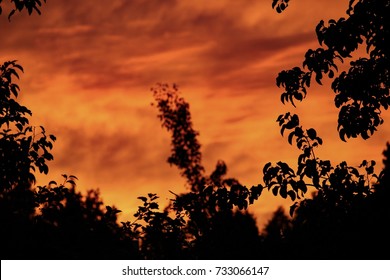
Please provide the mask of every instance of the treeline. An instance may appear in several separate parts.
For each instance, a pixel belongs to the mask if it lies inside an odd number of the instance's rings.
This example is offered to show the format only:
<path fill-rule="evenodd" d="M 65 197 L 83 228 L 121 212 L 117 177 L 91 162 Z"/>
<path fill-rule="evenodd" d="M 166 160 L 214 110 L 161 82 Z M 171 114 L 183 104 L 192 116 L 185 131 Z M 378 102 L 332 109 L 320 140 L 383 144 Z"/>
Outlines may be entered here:
<path fill-rule="evenodd" d="M 27 111 L 22 106 L 10 113 L 2 114 L 3 131 L 0 138 L 0 167 L 1 189 L 0 195 L 1 255 L 2 259 L 323 259 L 344 259 L 389 258 L 389 240 L 386 233 L 390 212 L 388 205 L 389 191 L 389 165 L 390 144 L 384 152 L 384 169 L 378 176 L 374 172 L 374 162 L 363 161 L 361 168 L 365 173 L 360 174 L 358 169 L 349 166 L 344 162 L 334 168 L 329 165 L 325 173 L 326 162 L 318 167 L 322 182 L 312 198 L 303 198 L 308 184 L 302 185 L 301 179 L 294 179 L 297 175 L 285 163 L 279 162 L 274 166 L 266 164 L 264 168 L 265 187 L 261 184 L 247 188 L 233 178 L 225 178 L 228 169 L 222 161 L 218 162 L 214 171 L 208 176 L 204 175 L 204 169 L 201 163 L 200 145 L 197 140 L 198 133 L 192 128 L 189 106 L 179 94 L 176 86 L 160 85 L 153 89 L 163 125 L 172 133 L 172 153 L 168 161 L 177 166 L 191 187 L 188 192 L 172 195 L 172 203 L 161 211 L 157 195 L 151 193 L 139 198 L 140 204 L 133 221 L 119 222 L 117 216 L 122 211 L 104 204 L 98 192 L 93 190 L 84 195 L 76 190 L 77 177 L 64 175 L 63 182 L 59 183 L 53 181 L 45 186 L 34 187 L 34 169 L 47 174 L 47 161 L 52 159 L 50 152 L 55 137 L 46 134 L 43 128 L 34 128 L 28 125 Z M 277 209 L 268 224 L 259 232 L 255 218 L 245 210 L 260 197 L 263 189 L 269 189 L 283 197 L 284 184 L 289 184 L 295 190 L 285 195 L 295 199 L 300 194 L 299 203 L 293 203 L 289 215 L 281 208 Z M 18 105 L 14 98 L 2 98 L 4 112 L 10 112 Z M 2 81 L 7 80 L 8 73 L 15 74 L 11 69 L 22 69 L 12 62 L 2 70 Z M 8 88 L 12 88 L 14 83 L 8 82 Z M 303 168 L 308 169 L 305 162 Z"/>

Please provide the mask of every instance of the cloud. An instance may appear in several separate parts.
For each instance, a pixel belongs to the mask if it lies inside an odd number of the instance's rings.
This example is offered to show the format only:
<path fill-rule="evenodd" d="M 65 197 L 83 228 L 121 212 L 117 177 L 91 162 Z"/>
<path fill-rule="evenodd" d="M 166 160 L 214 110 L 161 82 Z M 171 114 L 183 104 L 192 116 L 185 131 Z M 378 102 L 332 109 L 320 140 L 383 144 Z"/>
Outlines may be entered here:
<path fill-rule="evenodd" d="M 232 4 L 222 1 L 220 5 L 208 5 L 202 1 L 197 4 L 188 5 L 180 4 L 181 1 L 114 1 L 109 5 L 98 5 L 93 1 L 62 1 L 46 5 L 40 18 L 15 17 L 16 24 L 5 34 L 12 39 L 3 43 L 4 52 L 26 53 L 41 62 L 35 72 L 43 75 L 56 72 L 64 73 L 73 77 L 74 82 L 85 88 L 124 88 L 146 86 L 159 81 L 179 82 L 185 84 L 195 82 L 222 88 L 235 87 L 239 86 L 252 89 L 265 84 L 264 79 L 272 78 L 267 72 L 252 72 L 253 65 L 273 56 L 294 45 L 305 43 L 313 39 L 313 35 L 306 32 L 280 37 L 261 27 L 269 18 L 258 16 L 265 13 L 259 8 L 255 24 L 249 25 L 244 22 L 248 13 L 252 17 L 253 12 L 248 8 L 256 2 L 243 0 L 241 4 Z M 26 25 L 28 21 L 32 21 L 32 25 Z"/>

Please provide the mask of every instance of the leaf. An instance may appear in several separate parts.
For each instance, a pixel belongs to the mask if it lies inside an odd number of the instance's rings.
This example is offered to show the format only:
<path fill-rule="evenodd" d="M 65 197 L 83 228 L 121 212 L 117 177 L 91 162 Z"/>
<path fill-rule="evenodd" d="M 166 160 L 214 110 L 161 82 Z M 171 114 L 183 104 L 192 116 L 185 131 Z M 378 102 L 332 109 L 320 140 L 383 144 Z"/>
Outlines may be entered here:
<path fill-rule="evenodd" d="M 9 71 L 8 69 L 9 73 L 15 76 L 19 79 L 20 78 L 17 72 L 13 69 L 9 69 Z"/>
<path fill-rule="evenodd" d="M 357 177 L 359 177 L 360 174 L 359 173 L 357 169 L 353 167 L 350 167 L 350 172 Z"/>
<path fill-rule="evenodd" d="M 48 166 L 45 164 L 39 167 L 40 172 L 45 174 L 46 176 L 48 173 Z"/>
<path fill-rule="evenodd" d="M 316 131 L 312 128 L 311 128 L 307 130 L 308 137 L 312 140 L 315 140 L 317 136 L 317 135 Z"/>
<path fill-rule="evenodd" d="M 300 163 L 299 165 L 298 163 L 297 175 L 300 175 L 302 178 L 302 175 L 305 173 L 303 172 L 306 165 L 304 163 Z"/>
<path fill-rule="evenodd" d="M 24 71 L 23 67 L 17 64 L 14 64 L 13 67 L 18 68 L 21 72 L 25 72 Z M 16 62 L 16 61 L 17 60 L 13 61 Z"/>
<path fill-rule="evenodd" d="M 35 6 L 33 6 L 33 9 L 40 15 L 41 15 L 41 11 Z"/>
<path fill-rule="evenodd" d="M 18 122 L 15 126 L 17 127 L 19 131 L 22 131 L 23 129 L 23 125 L 19 123 Z"/>
<path fill-rule="evenodd" d="M 299 124 L 299 119 L 298 115 L 294 114 L 291 118 L 292 125 L 293 127 L 297 127 Z"/>
<path fill-rule="evenodd" d="M 322 80 L 322 73 L 320 72 L 316 74 L 315 80 L 316 80 L 318 84 L 322 85 L 321 78 Z"/>
<path fill-rule="evenodd" d="M 263 188 L 264 187 L 260 184 L 256 186 L 252 186 L 250 190 L 250 196 L 251 194 L 250 198 L 252 198 L 254 200 L 258 199 L 261 195 Z"/>
<path fill-rule="evenodd" d="M 285 101 L 289 100 L 288 99 L 288 97 L 286 93 L 281 94 L 281 97 L 280 97 L 282 104 L 285 104 Z"/>
<path fill-rule="evenodd" d="M 290 197 L 293 202 L 296 198 L 296 194 L 293 190 L 289 190 L 287 193 Z"/>
<path fill-rule="evenodd" d="M 158 203 L 154 202 L 150 203 L 150 207 L 149 205 L 150 209 L 158 209 L 159 207 Z"/>
<path fill-rule="evenodd" d="M 346 142 L 345 137 L 346 133 L 344 129 L 340 129 L 339 134 L 340 139 L 345 142 Z"/>
<path fill-rule="evenodd" d="M 76 185 L 75 181 L 71 179 L 69 179 L 65 182 L 69 183 L 74 186 Z"/>
<path fill-rule="evenodd" d="M 374 166 L 370 166 L 366 168 L 366 171 L 368 175 L 375 173 L 374 172 Z"/>
<path fill-rule="evenodd" d="M 287 197 L 287 187 L 285 186 L 281 186 L 280 190 L 280 194 L 282 197 L 282 198 L 286 199 Z"/>
<path fill-rule="evenodd" d="M 307 187 L 304 181 L 302 180 L 301 180 L 297 182 L 297 185 L 300 190 L 304 193 L 308 192 L 307 191 Z"/>
<path fill-rule="evenodd" d="M 286 124 L 283 124 L 281 127 L 281 134 L 283 137 L 284 131 L 286 128 Z"/>
<path fill-rule="evenodd" d="M 147 200 L 147 198 L 142 196 L 138 197 L 137 198 L 137 199 L 142 200 L 144 202 L 148 201 Z"/>
<path fill-rule="evenodd" d="M 16 11 L 17 10 L 13 9 L 8 16 L 8 20 L 11 21 L 11 17 L 13 16 Z"/>
<path fill-rule="evenodd" d="M 18 86 L 19 85 L 13 84 L 10 85 L 11 92 L 15 95 L 13 96 L 18 97 L 18 90 L 20 90 Z"/>
<path fill-rule="evenodd" d="M 272 190 L 273 195 L 276 196 L 277 196 L 279 188 L 279 186 L 275 186 Z"/>
<path fill-rule="evenodd" d="M 290 145 L 292 145 L 292 141 L 295 134 L 295 132 L 293 131 L 289 134 L 288 139 L 288 141 Z"/>
<path fill-rule="evenodd" d="M 367 132 L 368 131 L 362 131 L 361 134 L 362 138 L 365 140 L 369 139 L 370 137 Z"/>
<path fill-rule="evenodd" d="M 44 153 L 43 156 L 46 160 L 53 160 L 54 159 L 52 154 L 48 153 Z"/>
<path fill-rule="evenodd" d="M 266 174 L 268 170 L 271 165 L 271 162 L 268 162 L 268 163 L 264 165 L 263 170 L 263 174 Z"/>
<path fill-rule="evenodd" d="M 289 167 L 289 165 L 283 162 L 279 162 L 281 161 L 277 162 L 277 165 L 279 165 L 281 169 L 284 174 L 294 174 L 294 173 L 293 169 Z"/>

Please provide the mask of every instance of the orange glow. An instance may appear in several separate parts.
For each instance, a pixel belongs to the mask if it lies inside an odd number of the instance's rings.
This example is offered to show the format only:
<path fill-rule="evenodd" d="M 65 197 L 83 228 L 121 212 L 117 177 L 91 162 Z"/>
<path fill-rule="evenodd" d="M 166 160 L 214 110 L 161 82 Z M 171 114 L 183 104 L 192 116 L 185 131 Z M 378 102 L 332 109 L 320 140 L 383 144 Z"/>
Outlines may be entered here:
<path fill-rule="evenodd" d="M 41 125 L 57 137 L 53 152 L 55 160 L 49 164 L 49 176 L 39 176 L 38 185 L 43 185 L 52 180 L 60 180 L 63 173 L 75 175 L 79 178 L 78 188 L 82 191 L 99 188 L 106 204 L 114 205 L 123 211 L 120 220 L 131 220 L 138 203 L 136 197 L 151 192 L 159 193 L 161 205 L 166 204 L 172 196 L 169 191 L 180 192 L 187 189 L 177 170 L 165 163 L 170 151 L 170 138 L 157 119 L 157 109 L 149 105 L 153 100 L 149 89 L 157 82 L 177 83 L 190 106 L 195 129 L 199 131 L 205 167 L 209 173 L 220 159 L 227 163 L 229 176 L 234 177 L 247 186 L 256 185 L 262 181 L 262 167 L 268 162 L 284 161 L 294 165 L 299 151 L 288 143 L 280 134 L 276 119 L 279 114 L 289 111 L 297 112 L 306 128 L 315 127 L 325 143 L 318 151 L 317 155 L 336 164 L 344 160 L 356 166 L 364 159 L 373 159 L 381 163 L 383 150 L 390 134 L 390 112 L 383 113 L 385 123 L 370 140 L 350 140 L 347 144 L 339 140 L 336 129 L 338 113 L 333 103 L 334 94 L 328 85 L 312 87 L 305 100 L 295 108 L 280 103 L 280 90 L 274 82 L 279 71 L 301 65 L 306 49 L 318 47 L 314 29 L 319 21 L 344 16 L 349 0 L 293 1 L 284 13 L 278 15 L 271 7 L 271 0 L 261 1 L 246 0 L 238 1 L 188 1 L 158 0 L 110 1 L 103 5 L 93 1 L 63 1 L 50 1 L 42 7 L 42 16 L 14 14 L 10 24 L 3 14 L 0 21 L 1 31 L 0 61 L 16 59 L 26 69 L 20 80 L 21 93 L 20 102 L 34 112 L 31 124 Z M 278 205 L 290 206 L 291 202 L 266 192 L 249 210 L 254 213 L 260 226 L 264 224 Z"/>

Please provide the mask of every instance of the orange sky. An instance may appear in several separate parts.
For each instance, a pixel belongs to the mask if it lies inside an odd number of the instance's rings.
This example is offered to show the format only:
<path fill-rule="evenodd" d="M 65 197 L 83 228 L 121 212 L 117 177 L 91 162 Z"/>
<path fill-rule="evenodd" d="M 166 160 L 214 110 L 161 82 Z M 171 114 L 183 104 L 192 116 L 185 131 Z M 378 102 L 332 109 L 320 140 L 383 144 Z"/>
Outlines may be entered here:
<path fill-rule="evenodd" d="M 384 114 L 385 123 L 375 135 L 367 141 L 352 139 L 347 144 L 339 140 L 336 129 L 338 112 L 333 104 L 333 93 L 328 86 L 311 88 L 306 100 L 293 109 L 290 105 L 283 106 L 280 102 L 281 89 L 276 87 L 275 79 L 279 71 L 300 65 L 307 48 L 318 48 L 314 30 L 318 21 L 344 16 L 349 0 L 317 1 L 306 0 L 292 1 L 285 13 L 277 14 L 271 7 L 271 0 L 193 0 L 117 0 L 101 2 L 89 0 L 48 0 L 42 9 L 42 15 L 15 14 L 10 24 L 7 20 L 7 7 L 3 7 L 3 14 L 0 20 L 0 61 L 17 59 L 25 70 L 20 82 L 21 92 L 19 101 L 33 111 L 32 125 L 42 125 L 57 138 L 53 152 L 55 160 L 49 164 L 49 176 L 39 176 L 38 186 L 53 180 L 61 181 L 62 173 L 76 175 L 79 179 L 79 190 L 99 189 L 106 204 L 113 204 L 123 211 L 119 220 L 128 220 L 138 204 L 136 197 L 151 192 L 158 193 L 162 206 L 173 196 L 168 191 L 180 192 L 186 189 L 177 169 L 166 164 L 170 149 L 169 135 L 161 126 L 157 118 L 157 109 L 151 106 L 152 94 L 149 89 L 157 82 L 177 83 L 190 106 L 195 129 L 199 131 L 205 168 L 210 173 L 219 159 L 227 163 L 229 176 L 234 177 L 249 187 L 262 182 L 262 167 L 269 161 L 275 162 L 280 160 L 294 164 L 299 151 L 288 143 L 280 134 L 276 119 L 279 114 L 289 111 L 298 113 L 305 127 L 315 127 L 325 144 L 317 151 L 317 155 L 336 164 L 343 160 L 356 166 L 364 159 L 374 159 L 381 163 L 386 141 L 390 140 L 389 111 Z M 290 201 L 265 193 L 249 210 L 255 214 L 260 225 L 264 224 L 278 205 L 291 205 Z"/>

